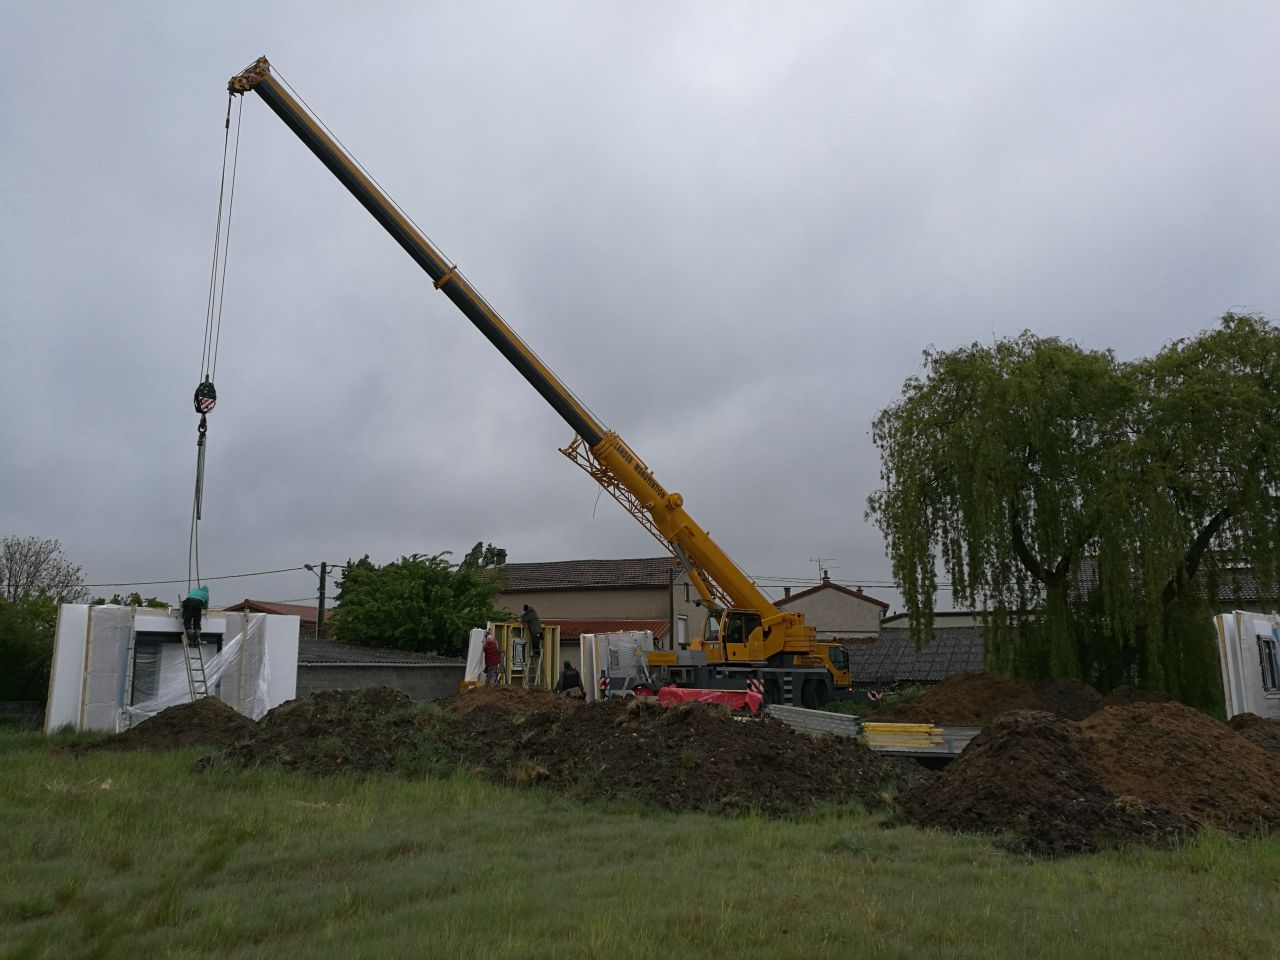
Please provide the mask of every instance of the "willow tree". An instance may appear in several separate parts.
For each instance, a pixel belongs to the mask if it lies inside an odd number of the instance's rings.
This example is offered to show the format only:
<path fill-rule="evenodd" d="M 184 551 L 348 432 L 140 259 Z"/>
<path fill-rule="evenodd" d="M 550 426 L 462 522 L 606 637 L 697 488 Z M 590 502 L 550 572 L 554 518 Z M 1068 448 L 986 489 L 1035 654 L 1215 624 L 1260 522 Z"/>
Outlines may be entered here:
<path fill-rule="evenodd" d="M 990 667 L 1024 677 L 1078 677 L 1106 689 L 1125 682 L 1168 691 L 1189 702 L 1210 705 L 1219 695 L 1210 601 L 1231 586 L 1233 571 L 1244 569 L 1274 596 L 1280 535 L 1280 329 L 1259 317 L 1228 313 L 1217 328 L 1170 343 L 1154 357 L 1123 363 L 1110 351 L 1089 351 L 1067 341 L 1030 335 L 948 351 L 926 351 L 924 375 L 907 380 L 899 400 L 876 417 L 872 436 L 882 455 L 882 486 L 869 500 L 869 515 L 882 530 L 918 644 L 929 638 L 939 568 L 950 580 L 957 603 L 989 611 L 987 655 Z"/>

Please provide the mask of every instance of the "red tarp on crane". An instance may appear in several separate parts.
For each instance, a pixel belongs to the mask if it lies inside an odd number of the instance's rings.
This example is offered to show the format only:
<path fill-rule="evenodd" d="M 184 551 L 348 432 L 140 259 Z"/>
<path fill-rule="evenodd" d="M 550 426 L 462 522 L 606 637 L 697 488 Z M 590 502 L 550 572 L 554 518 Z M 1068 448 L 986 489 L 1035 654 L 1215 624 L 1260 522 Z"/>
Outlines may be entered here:
<path fill-rule="evenodd" d="M 750 691 L 745 691 L 680 688 L 673 686 L 667 686 L 658 690 L 658 701 L 663 706 L 672 706 L 680 703 L 693 702 L 718 703 L 726 706 L 732 710 L 746 708 L 753 714 L 758 712 L 763 701 L 761 694 Z"/>

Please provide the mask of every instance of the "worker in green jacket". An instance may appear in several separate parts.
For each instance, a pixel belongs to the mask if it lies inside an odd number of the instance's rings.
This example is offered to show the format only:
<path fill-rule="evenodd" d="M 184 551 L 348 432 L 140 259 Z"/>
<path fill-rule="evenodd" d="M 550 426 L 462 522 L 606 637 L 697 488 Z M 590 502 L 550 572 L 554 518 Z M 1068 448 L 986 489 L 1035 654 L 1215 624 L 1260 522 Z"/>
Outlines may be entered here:
<path fill-rule="evenodd" d="M 182 603 L 182 613 L 184 633 L 189 643 L 194 644 L 200 643 L 201 631 L 201 616 L 203 611 L 208 608 L 209 600 L 209 589 L 205 586 L 198 586 L 190 591 Z"/>

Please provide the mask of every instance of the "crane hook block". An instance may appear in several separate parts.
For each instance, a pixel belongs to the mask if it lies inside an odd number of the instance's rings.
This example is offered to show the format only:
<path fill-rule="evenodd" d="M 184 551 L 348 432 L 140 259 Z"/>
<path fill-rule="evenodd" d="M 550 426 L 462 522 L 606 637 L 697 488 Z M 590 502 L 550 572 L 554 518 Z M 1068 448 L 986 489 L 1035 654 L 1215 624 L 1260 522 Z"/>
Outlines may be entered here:
<path fill-rule="evenodd" d="M 203 417 L 214 409 L 217 399 L 216 391 L 213 382 L 207 378 L 196 387 L 194 398 L 194 410 Z"/>

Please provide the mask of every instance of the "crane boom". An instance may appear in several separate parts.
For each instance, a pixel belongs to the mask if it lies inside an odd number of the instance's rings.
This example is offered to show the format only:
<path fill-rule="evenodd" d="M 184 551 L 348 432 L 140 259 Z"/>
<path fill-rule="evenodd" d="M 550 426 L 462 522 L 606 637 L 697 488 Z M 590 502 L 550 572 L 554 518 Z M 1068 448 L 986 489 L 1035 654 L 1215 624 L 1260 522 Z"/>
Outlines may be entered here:
<path fill-rule="evenodd" d="M 667 491 L 640 457 L 614 432 L 603 426 L 395 204 L 273 74 L 265 56 L 229 81 L 228 88 L 233 95 L 255 91 L 412 258 L 439 288 L 569 425 L 577 437 L 562 452 L 589 473 L 688 567 L 692 582 L 707 602 L 752 613 L 737 643 L 724 642 L 709 653 L 710 660 L 761 662 L 784 652 L 802 656 L 814 654 L 814 631 L 799 613 L 781 611 L 685 511 L 681 494 Z"/>

